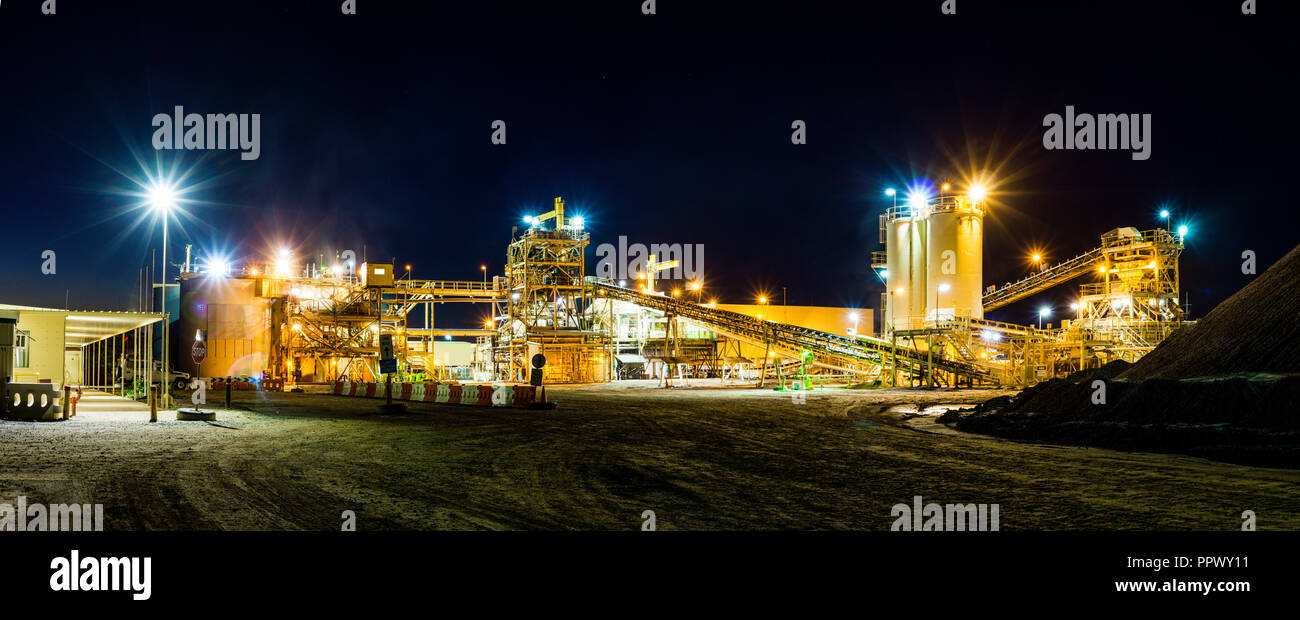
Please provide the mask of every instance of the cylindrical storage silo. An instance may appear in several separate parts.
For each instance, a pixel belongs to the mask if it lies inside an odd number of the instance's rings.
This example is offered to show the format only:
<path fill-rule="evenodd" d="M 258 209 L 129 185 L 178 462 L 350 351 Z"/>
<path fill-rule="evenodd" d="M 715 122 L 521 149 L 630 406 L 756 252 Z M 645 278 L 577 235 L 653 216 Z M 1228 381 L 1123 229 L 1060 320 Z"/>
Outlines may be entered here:
<path fill-rule="evenodd" d="M 887 255 L 887 299 L 889 300 L 882 329 L 890 331 L 911 329 L 918 326 L 925 306 L 924 222 L 910 217 L 900 217 L 889 222 L 886 247 Z"/>
<path fill-rule="evenodd" d="M 982 318 L 982 210 L 965 203 L 951 203 L 936 207 L 928 219 L 928 236 L 926 261 L 928 274 L 929 300 L 925 313 L 930 319 L 960 317 Z"/>

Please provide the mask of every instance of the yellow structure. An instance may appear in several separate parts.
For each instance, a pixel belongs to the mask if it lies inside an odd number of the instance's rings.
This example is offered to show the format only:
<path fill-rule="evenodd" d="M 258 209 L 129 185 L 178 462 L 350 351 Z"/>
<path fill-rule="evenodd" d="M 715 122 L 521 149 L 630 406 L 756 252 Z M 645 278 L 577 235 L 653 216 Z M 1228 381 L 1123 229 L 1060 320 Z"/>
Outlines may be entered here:
<path fill-rule="evenodd" d="M 852 336 L 856 335 L 869 336 L 873 335 L 874 312 L 870 309 L 861 309 L 819 306 L 789 306 L 762 304 L 716 304 L 716 308 L 740 313 L 781 323 L 803 327 L 828 333 Z"/>
<path fill-rule="evenodd" d="M 984 310 L 982 302 L 982 243 L 985 202 L 981 193 L 978 198 L 942 191 L 937 197 L 930 197 L 918 188 L 904 204 L 891 207 L 880 218 L 881 239 L 887 250 L 873 255 L 873 266 L 885 280 L 886 292 L 882 294 L 883 321 L 882 332 L 919 329 L 959 317 L 982 319 Z"/>
<path fill-rule="evenodd" d="M 152 363 L 150 347 L 152 325 L 164 319 L 162 314 L 138 312 L 115 312 L 72 310 L 16 305 L 0 304 L 0 314 L 6 334 L 0 345 L 0 370 L 16 383 L 49 383 L 55 386 L 80 385 L 116 390 L 119 394 L 131 391 L 134 386 L 122 378 L 147 377 L 146 370 Z"/>
<path fill-rule="evenodd" d="M 607 381 L 608 336 L 596 327 L 594 318 L 588 308 L 590 297 L 585 275 L 585 249 L 590 240 L 580 217 L 565 219 L 563 198 L 557 196 L 552 212 L 524 218 L 529 227 L 511 242 L 507 249 L 504 291 L 508 293 L 497 301 L 493 319 L 494 333 L 486 344 L 492 349 L 493 376 L 512 381 L 525 381 L 529 378 L 532 356 L 539 353 L 545 355 L 544 380 L 551 383 L 582 383 Z M 554 227 L 548 230 L 543 223 L 554 219 Z"/>

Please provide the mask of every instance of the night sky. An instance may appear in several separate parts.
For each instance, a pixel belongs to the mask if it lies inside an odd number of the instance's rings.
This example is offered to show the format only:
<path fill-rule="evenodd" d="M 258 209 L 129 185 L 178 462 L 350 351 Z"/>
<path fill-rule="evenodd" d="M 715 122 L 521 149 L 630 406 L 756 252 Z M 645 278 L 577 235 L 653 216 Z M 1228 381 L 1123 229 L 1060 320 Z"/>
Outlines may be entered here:
<path fill-rule="evenodd" d="M 418 3 L 359 0 L 359 15 L 342 16 L 339 1 L 193 2 L 57 1 L 57 16 L 41 16 L 39 0 L 1 0 L 0 5 L 0 202 L 7 228 L 0 250 L 0 303 L 63 306 L 123 310 L 135 304 L 138 271 L 161 242 L 161 229 L 130 195 L 145 166 L 192 168 L 189 215 L 171 223 L 171 258 L 189 244 L 235 256 L 258 256 L 285 241 L 307 256 L 344 249 L 413 265 L 415 278 L 479 279 L 482 264 L 499 274 L 512 228 L 560 195 L 588 222 L 590 274 L 598 243 L 704 243 L 707 296 L 738 304 L 787 287 L 789 304 L 876 307 L 881 286 L 868 267 L 887 187 L 905 188 L 917 176 L 957 182 L 973 170 L 989 169 L 998 179 L 985 236 L 985 284 L 1000 284 L 1027 274 L 1030 249 L 1041 248 L 1049 261 L 1069 258 L 1096 245 L 1102 233 L 1118 226 L 1156 227 L 1162 203 L 1192 229 L 1182 264 L 1184 290 L 1197 317 L 1249 281 L 1239 269 L 1243 249 L 1255 250 L 1262 270 L 1298 243 L 1292 186 L 1295 176 L 1294 17 L 1266 0 L 1259 16 L 1241 16 L 1238 2 L 1077 2 L 1050 10 L 1036 4 L 960 0 L 958 16 L 939 15 L 940 1 L 872 3 L 657 1 L 657 15 L 641 15 L 641 0 Z M 242 162 L 237 151 L 154 151 L 151 118 L 178 105 L 193 113 L 261 113 L 261 158 Z M 1069 105 L 1084 113 L 1152 113 L 1152 156 L 1136 162 L 1124 151 L 1045 151 L 1042 118 Z M 1070 285 L 996 311 L 990 318 L 1027 323 L 1041 303 L 1064 305 L 1078 290 Z M 791 121 L 806 121 L 808 144 L 791 145 Z M 507 121 L 507 145 L 491 145 L 491 122 Z M 57 275 L 41 275 L 41 252 L 57 251 Z"/>

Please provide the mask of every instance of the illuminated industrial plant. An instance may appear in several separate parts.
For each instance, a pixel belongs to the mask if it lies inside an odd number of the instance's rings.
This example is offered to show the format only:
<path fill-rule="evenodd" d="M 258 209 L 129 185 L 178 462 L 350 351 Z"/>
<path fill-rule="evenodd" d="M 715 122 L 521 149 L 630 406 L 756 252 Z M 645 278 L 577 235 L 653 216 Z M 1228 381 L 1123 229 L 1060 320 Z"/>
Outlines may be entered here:
<path fill-rule="evenodd" d="M 703 300 L 703 282 L 698 276 L 669 282 L 678 259 L 655 255 L 622 280 L 587 277 L 584 266 L 589 238 L 583 218 L 566 216 L 564 199 L 557 197 L 550 212 L 522 216 L 527 226 L 508 244 L 501 274 L 489 278 L 488 265 L 480 265 L 481 280 L 415 280 L 411 265 L 368 261 L 356 266 L 338 256 L 300 256 L 289 243 L 276 246 L 261 260 L 238 262 L 218 253 L 182 275 L 182 296 L 198 292 L 217 313 L 248 307 L 218 321 L 235 337 L 213 330 L 209 366 L 225 374 L 258 374 L 288 381 L 378 380 L 379 336 L 392 334 L 401 379 L 420 378 L 526 382 L 534 354 L 545 354 L 547 383 L 603 382 L 625 378 L 658 378 L 664 386 L 692 377 L 780 379 L 797 364 L 802 375 L 821 372 L 887 385 L 1025 385 L 1116 359 L 1134 360 L 1153 348 L 1185 321 L 1178 300 L 1178 259 L 1188 230 L 1118 228 L 1102 235 L 1099 248 L 1052 265 L 1038 248 L 1028 257 L 1033 269 L 1020 281 L 999 286 L 983 283 L 983 220 L 990 206 L 991 185 L 982 179 L 959 190 L 953 183 L 912 182 L 901 203 L 892 189 L 885 192 L 892 199 L 880 217 L 880 239 L 886 250 L 873 253 L 870 267 L 886 289 L 880 296 L 881 334 L 874 334 L 871 310 L 784 306 L 774 311 L 770 293 L 757 290 L 749 307 Z M 1054 323 L 1050 307 L 1038 309 L 1021 323 L 985 320 L 985 313 L 1088 274 L 1093 276 L 1070 301 L 1070 315 Z M 435 308 L 443 303 L 484 303 L 492 312 L 470 328 L 437 328 Z M 448 347 L 467 352 L 468 363 L 447 359 Z M 418 329 L 407 322 L 421 316 Z"/>
<path fill-rule="evenodd" d="M 1040 249 L 1030 253 L 1031 274 L 1018 282 L 985 286 L 982 271 L 983 216 L 987 213 L 989 192 L 985 184 L 973 185 L 962 196 L 946 184 L 937 196 L 928 195 L 926 181 L 917 181 L 905 204 L 889 206 L 880 218 L 880 240 L 887 250 L 873 253 L 872 268 L 895 288 L 881 295 L 884 336 L 889 339 L 888 384 L 954 385 L 983 383 L 1019 387 L 1084 368 L 1095 367 L 1117 358 L 1132 361 L 1150 351 L 1185 321 L 1179 304 L 1178 261 L 1188 229 L 1180 225 L 1176 238 L 1167 228 L 1142 231 L 1128 226 L 1104 233 L 1098 248 L 1051 266 Z M 1028 326 L 984 320 L 985 313 L 1091 273 L 1100 281 L 1082 285 L 1078 299 L 1069 305 L 1076 315 L 1053 328 L 1051 307 L 1039 307 Z M 920 367 L 895 360 L 900 351 L 926 360 Z M 1168 220 L 1167 209 L 1159 215 Z"/>

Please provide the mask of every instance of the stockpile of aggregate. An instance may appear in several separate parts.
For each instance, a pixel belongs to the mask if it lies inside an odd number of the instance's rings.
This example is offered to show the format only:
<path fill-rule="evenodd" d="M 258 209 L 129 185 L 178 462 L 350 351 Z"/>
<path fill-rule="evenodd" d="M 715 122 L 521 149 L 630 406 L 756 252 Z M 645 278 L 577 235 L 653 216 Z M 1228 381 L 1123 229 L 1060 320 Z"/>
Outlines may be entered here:
<path fill-rule="evenodd" d="M 1300 251 L 1298 247 L 1194 325 L 1180 331 L 1133 365 L 1120 361 L 1035 385 L 1013 396 L 991 399 L 955 421 L 957 429 L 1019 439 L 1135 450 L 1179 453 L 1247 464 L 1300 467 Z M 1098 379 L 1104 382 L 1105 403 L 1094 402 Z"/>
<path fill-rule="evenodd" d="M 1178 379 L 1234 373 L 1273 373 L 1300 372 L 1300 245 L 1193 325 L 1173 335 L 1119 378 L 1127 380 L 1143 380 L 1157 378 Z"/>

